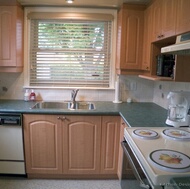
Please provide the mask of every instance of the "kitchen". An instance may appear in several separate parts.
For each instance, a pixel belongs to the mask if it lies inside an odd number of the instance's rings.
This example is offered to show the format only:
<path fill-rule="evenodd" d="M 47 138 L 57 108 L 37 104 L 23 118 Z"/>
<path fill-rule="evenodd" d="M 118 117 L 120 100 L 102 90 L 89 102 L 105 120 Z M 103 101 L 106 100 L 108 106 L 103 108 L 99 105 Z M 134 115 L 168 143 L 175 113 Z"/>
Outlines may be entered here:
<path fill-rule="evenodd" d="M 190 87 L 189 82 L 181 82 L 159 81 L 155 81 L 143 79 L 135 75 L 120 75 L 119 78 L 120 95 L 120 99 L 124 102 L 130 99 L 135 102 L 152 102 L 166 109 L 167 107 L 167 96 L 170 91 L 177 91 L 181 90 L 190 91 Z M 24 94 L 25 90 L 23 88 L 25 81 L 25 76 L 23 72 L 21 73 L 0 73 L 0 99 L 23 99 Z M 115 97 L 115 93 L 113 89 L 109 90 L 102 89 L 90 90 L 81 89 L 77 96 L 77 100 L 81 101 L 113 101 Z M 55 99 L 59 101 L 70 100 L 70 95 L 71 89 L 46 89 L 35 89 L 37 96 L 37 100 L 48 100 Z"/>

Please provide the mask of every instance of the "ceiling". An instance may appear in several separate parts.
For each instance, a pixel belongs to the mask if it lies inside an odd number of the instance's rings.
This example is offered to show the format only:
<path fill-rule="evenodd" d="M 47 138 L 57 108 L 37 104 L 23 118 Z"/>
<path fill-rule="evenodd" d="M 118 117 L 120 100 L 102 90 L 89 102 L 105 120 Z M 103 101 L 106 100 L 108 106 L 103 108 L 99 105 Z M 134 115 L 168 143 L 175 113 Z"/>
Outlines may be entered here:
<path fill-rule="evenodd" d="M 128 3 L 143 4 L 147 4 L 152 0 L 74 0 L 74 3 L 70 4 L 66 3 L 66 1 L 64 0 L 18 0 L 18 2 L 22 4 L 24 6 L 34 6 L 38 5 L 53 6 L 65 6 L 82 7 L 116 7 L 116 8 L 121 6 L 122 3 Z"/>

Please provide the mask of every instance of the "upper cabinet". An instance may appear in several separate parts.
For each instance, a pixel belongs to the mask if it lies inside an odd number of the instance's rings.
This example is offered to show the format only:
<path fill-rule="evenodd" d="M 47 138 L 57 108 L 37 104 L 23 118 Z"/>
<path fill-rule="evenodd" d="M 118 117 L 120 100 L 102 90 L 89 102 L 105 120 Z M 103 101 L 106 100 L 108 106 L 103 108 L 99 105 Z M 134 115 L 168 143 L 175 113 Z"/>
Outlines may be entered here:
<path fill-rule="evenodd" d="M 176 15 L 177 9 L 177 0 L 163 0 L 162 3 L 162 35 L 165 35 L 162 37 L 166 38 L 172 36 L 174 36 L 176 33 L 176 21 L 177 13 Z"/>
<path fill-rule="evenodd" d="M 145 11 L 144 39 L 143 57 L 142 68 L 143 70 L 147 70 L 149 72 L 145 72 L 139 76 L 148 79 L 155 80 L 183 82 L 190 82 L 189 67 L 190 56 L 177 55 L 175 61 L 175 65 L 172 77 L 157 76 L 157 66 L 158 62 L 156 57 L 161 53 L 161 48 L 175 43 L 176 39 L 176 36 L 182 33 L 190 32 L 190 13 L 189 9 L 190 5 L 190 1 L 184 0 L 153 0 L 152 4 L 147 7 Z M 148 27 L 152 27 L 152 31 L 148 32 Z M 151 36 L 150 39 L 148 37 L 149 35 Z M 147 36 L 146 33 L 149 33 Z"/>
<path fill-rule="evenodd" d="M 144 15 L 144 30 L 143 47 L 143 57 L 142 66 L 142 70 L 149 71 L 150 71 L 151 67 L 150 63 L 151 59 L 150 61 L 151 55 L 151 42 L 152 26 L 152 9 L 149 7 L 145 10 Z"/>
<path fill-rule="evenodd" d="M 0 6 L 0 72 L 21 72 L 23 68 L 23 11 L 22 7 L 15 5 L 13 6 Z"/>
<path fill-rule="evenodd" d="M 123 5 L 118 13 L 118 23 L 117 44 L 116 65 L 116 70 L 118 74 L 127 73 L 136 73 L 141 70 L 142 58 L 143 39 L 144 19 L 144 8 L 146 7 L 139 5 L 133 5 L 123 4 Z"/>
<path fill-rule="evenodd" d="M 180 34 L 182 33 L 189 32 L 190 30 L 190 1 L 188 0 L 178 0 L 177 9 L 177 15 L 176 30 L 176 34 Z"/>
<path fill-rule="evenodd" d="M 152 37 L 152 41 L 156 41 L 159 40 L 172 36 L 174 36 L 176 32 L 175 33 L 176 23 L 176 18 L 177 4 L 177 0 L 155 0 L 151 6 L 153 19 L 153 28 Z"/>

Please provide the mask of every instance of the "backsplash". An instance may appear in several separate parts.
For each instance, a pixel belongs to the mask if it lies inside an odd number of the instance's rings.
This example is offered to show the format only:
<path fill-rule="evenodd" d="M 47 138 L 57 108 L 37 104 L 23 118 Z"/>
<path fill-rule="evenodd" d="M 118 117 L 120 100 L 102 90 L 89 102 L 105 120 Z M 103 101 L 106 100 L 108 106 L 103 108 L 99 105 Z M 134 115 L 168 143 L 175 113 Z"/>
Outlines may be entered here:
<path fill-rule="evenodd" d="M 168 104 L 167 96 L 170 91 L 189 91 L 190 93 L 190 82 L 167 82 L 163 81 L 161 82 L 159 81 L 158 83 L 158 81 L 154 83 L 154 89 L 153 102 L 165 108 L 167 108 Z"/>
<path fill-rule="evenodd" d="M 137 76 L 127 76 L 123 75 L 119 77 L 120 87 L 120 99 L 125 102 L 130 98 L 136 102 L 154 102 L 162 107 L 167 108 L 167 94 L 171 91 L 178 91 L 182 90 L 186 91 L 190 91 L 190 83 L 174 82 L 161 82 L 148 80 L 140 78 Z M 24 95 L 25 89 L 23 89 L 24 81 L 24 73 L 0 73 L 0 99 L 23 99 Z M 113 101 L 115 97 L 115 93 L 114 90 L 87 90 L 81 89 L 79 92 L 76 100 L 95 101 Z M 35 89 L 37 96 L 37 100 L 56 100 L 60 101 L 65 100 L 70 100 L 71 96 L 71 90 L 67 89 Z"/>

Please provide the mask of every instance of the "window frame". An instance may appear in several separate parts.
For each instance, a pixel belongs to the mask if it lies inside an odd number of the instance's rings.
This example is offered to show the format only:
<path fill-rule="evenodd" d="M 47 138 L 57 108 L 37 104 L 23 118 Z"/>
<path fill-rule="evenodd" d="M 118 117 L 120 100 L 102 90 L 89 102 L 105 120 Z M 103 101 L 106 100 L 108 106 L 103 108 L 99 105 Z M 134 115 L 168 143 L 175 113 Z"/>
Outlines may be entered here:
<path fill-rule="evenodd" d="M 91 89 L 103 89 L 105 90 L 114 89 L 115 77 L 115 67 L 116 47 L 116 42 L 117 22 L 117 10 L 115 9 L 96 9 L 76 8 L 61 8 L 55 7 L 57 8 L 43 7 L 26 7 L 24 13 L 25 30 L 24 35 L 24 64 L 25 62 L 24 69 L 24 88 L 54 88 L 52 89 L 61 88 L 70 88 Z M 29 42 L 30 36 L 30 19 L 28 19 L 28 14 L 29 16 L 32 12 L 39 13 L 45 13 L 49 12 L 50 14 L 53 13 L 62 13 L 66 12 L 71 13 L 80 13 L 82 16 L 82 13 L 98 15 L 99 14 L 105 14 L 103 13 L 109 14 L 113 16 L 112 27 L 112 36 L 111 41 L 112 47 L 111 47 L 110 68 L 110 76 L 109 87 L 105 88 L 106 87 L 79 87 L 75 86 L 71 87 L 65 86 L 58 86 L 60 87 L 54 86 L 50 86 L 52 87 L 46 86 L 30 86 L 29 82 L 30 80 L 30 52 L 30 40 Z"/>

